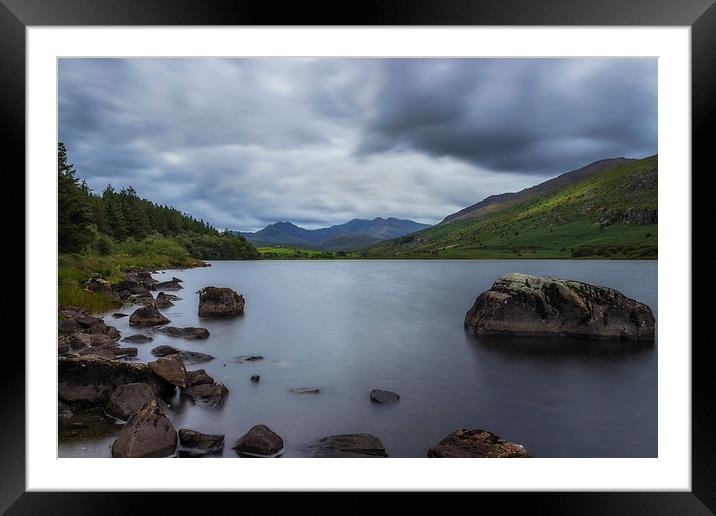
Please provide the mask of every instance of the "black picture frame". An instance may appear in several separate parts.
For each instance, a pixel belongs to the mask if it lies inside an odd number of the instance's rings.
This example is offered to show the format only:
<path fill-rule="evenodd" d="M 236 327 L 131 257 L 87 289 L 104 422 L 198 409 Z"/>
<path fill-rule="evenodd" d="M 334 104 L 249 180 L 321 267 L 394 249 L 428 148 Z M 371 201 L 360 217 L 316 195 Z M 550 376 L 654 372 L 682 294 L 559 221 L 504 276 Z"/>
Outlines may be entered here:
<path fill-rule="evenodd" d="M 716 5 L 713 0 L 550 0 L 366 0 L 349 5 L 337 1 L 325 7 L 306 3 L 235 0 L 0 0 L 0 112 L 6 132 L 4 144 L 5 165 L 10 157 L 16 170 L 25 170 L 25 30 L 27 26 L 150 25 L 460 25 L 691 26 L 692 60 L 692 168 L 706 168 L 713 146 L 709 136 L 716 100 Z M 521 507 L 535 513 L 565 514 L 711 514 L 716 512 L 716 417 L 711 396 L 716 386 L 708 354 L 710 341 L 692 339 L 692 492 L 480 493 L 476 495 L 509 511 Z M 138 493 L 25 493 L 25 397 L 24 354 L 22 348 L 6 343 L 5 367 L 1 378 L 3 399 L 0 408 L 0 510 L 12 514 L 130 514 L 146 508 Z M 189 510 L 195 498 L 175 493 L 162 496 L 163 511 Z M 255 495 L 206 493 L 216 505 L 226 503 L 229 496 L 240 496 L 244 503 L 258 499 Z M 692 219 L 695 225 L 708 218 L 704 205 L 693 201 Z M 706 307 L 693 303 L 692 321 L 704 320 Z M 356 503 L 352 509 L 369 508 L 370 502 Z M 691 274 L 703 272 L 694 262 Z M 160 495 L 142 494 L 145 499 Z M 681 171 L 687 181 L 689 171 Z"/>

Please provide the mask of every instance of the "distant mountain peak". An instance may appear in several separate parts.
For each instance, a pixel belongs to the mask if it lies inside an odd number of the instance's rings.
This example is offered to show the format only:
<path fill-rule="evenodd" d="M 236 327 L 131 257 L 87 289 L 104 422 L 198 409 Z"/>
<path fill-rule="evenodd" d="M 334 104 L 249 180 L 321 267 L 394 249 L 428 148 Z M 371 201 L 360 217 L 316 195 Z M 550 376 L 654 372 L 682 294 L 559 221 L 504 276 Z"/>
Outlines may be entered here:
<path fill-rule="evenodd" d="M 270 224 L 261 230 L 251 233 L 241 233 L 251 241 L 261 243 L 290 245 L 302 247 L 331 250 L 338 250 L 351 249 L 368 245 L 387 239 L 394 238 L 429 227 L 429 225 L 415 222 L 407 219 L 403 220 L 392 217 L 385 219 L 381 217 L 376 217 L 372 220 L 355 218 L 346 223 L 313 230 L 302 228 L 289 221 L 282 221 Z"/>

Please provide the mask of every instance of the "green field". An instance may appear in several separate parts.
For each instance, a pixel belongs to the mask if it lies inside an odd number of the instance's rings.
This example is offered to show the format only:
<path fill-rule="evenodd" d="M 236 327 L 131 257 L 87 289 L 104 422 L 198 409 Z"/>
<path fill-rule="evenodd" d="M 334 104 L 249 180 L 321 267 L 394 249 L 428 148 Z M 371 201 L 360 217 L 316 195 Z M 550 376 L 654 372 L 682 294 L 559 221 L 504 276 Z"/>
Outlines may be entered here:
<path fill-rule="evenodd" d="M 395 239 L 381 242 L 362 251 L 367 258 L 482 258 L 486 259 L 525 258 L 657 259 L 658 225 L 641 223 L 655 218 L 657 207 L 657 157 L 653 156 L 612 168 L 583 180 L 541 195 L 494 213 L 471 219 L 464 219 L 442 224 Z"/>
<path fill-rule="evenodd" d="M 356 257 L 356 253 L 341 251 L 323 251 L 319 250 L 284 246 L 266 246 L 257 248 L 263 259 L 337 259 L 352 258 Z"/>

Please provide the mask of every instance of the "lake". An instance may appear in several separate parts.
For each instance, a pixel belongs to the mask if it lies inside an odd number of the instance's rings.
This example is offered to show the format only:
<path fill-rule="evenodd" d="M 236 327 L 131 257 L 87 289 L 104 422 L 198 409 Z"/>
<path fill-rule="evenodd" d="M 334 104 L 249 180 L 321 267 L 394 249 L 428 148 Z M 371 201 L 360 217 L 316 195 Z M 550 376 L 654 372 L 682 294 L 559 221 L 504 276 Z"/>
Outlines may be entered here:
<path fill-rule="evenodd" d="M 216 359 L 187 369 L 203 369 L 231 390 L 222 408 L 210 408 L 175 397 L 166 413 L 176 427 L 227 435 L 223 457 L 235 457 L 233 442 L 255 424 L 265 423 L 285 440 L 284 457 L 310 456 L 307 445 L 329 434 L 365 432 L 380 436 L 390 457 L 425 457 L 428 449 L 458 427 L 486 429 L 523 446 L 535 457 L 657 457 L 657 345 L 521 339 L 481 339 L 464 332 L 464 314 L 501 273 L 516 272 L 555 276 L 609 286 L 649 305 L 657 318 L 657 261 L 506 260 L 264 261 L 213 261 L 211 267 L 159 273 L 153 277 L 164 281 L 175 275 L 185 281 L 174 306 L 162 311 L 174 326 L 201 326 L 209 329 L 211 337 L 199 341 L 174 338 L 150 330 L 129 328 L 128 318 L 116 319 L 104 313 L 106 323 L 117 327 L 124 337 L 138 332 L 153 336 L 154 342 L 138 344 L 140 361 L 152 361 L 151 348 L 162 344 L 212 354 Z M 246 298 L 245 315 L 228 320 L 198 319 L 198 289 L 208 285 L 234 288 Z M 59 441 L 59 456 L 110 457 L 110 446 L 121 426 L 116 425 L 101 436 Z M 372 404 L 367 396 L 374 387 L 398 392 L 400 402 L 387 405 Z M 240 355 L 263 355 L 262 361 L 238 363 L 233 358 Z M 320 394 L 293 394 L 293 387 L 319 387 Z M 253 374 L 261 375 L 259 384 L 249 382 Z M 128 314 L 137 307 L 126 307 L 122 311 Z"/>

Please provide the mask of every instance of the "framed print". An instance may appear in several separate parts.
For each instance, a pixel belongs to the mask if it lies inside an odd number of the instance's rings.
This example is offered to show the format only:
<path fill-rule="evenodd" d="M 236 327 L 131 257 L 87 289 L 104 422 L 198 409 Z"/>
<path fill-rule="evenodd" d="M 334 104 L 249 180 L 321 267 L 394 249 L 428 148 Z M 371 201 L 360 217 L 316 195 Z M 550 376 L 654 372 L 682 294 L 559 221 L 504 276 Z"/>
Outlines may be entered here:
<path fill-rule="evenodd" d="M 706 159 L 713 104 L 716 9 L 710 1 L 616 4 L 554 2 L 537 10 L 531 2 L 392 2 L 356 7 L 352 15 L 259 7 L 255 4 L 144 3 L 2 2 L 3 118 L 11 130 L 6 147 L 26 176 L 26 341 L 5 378 L 2 508 L 10 513 L 132 511 L 124 491 L 466 491 L 542 512 L 708 514 L 714 510 L 714 421 L 705 340 L 692 338 L 692 264 L 692 197 L 692 170 Z"/>

